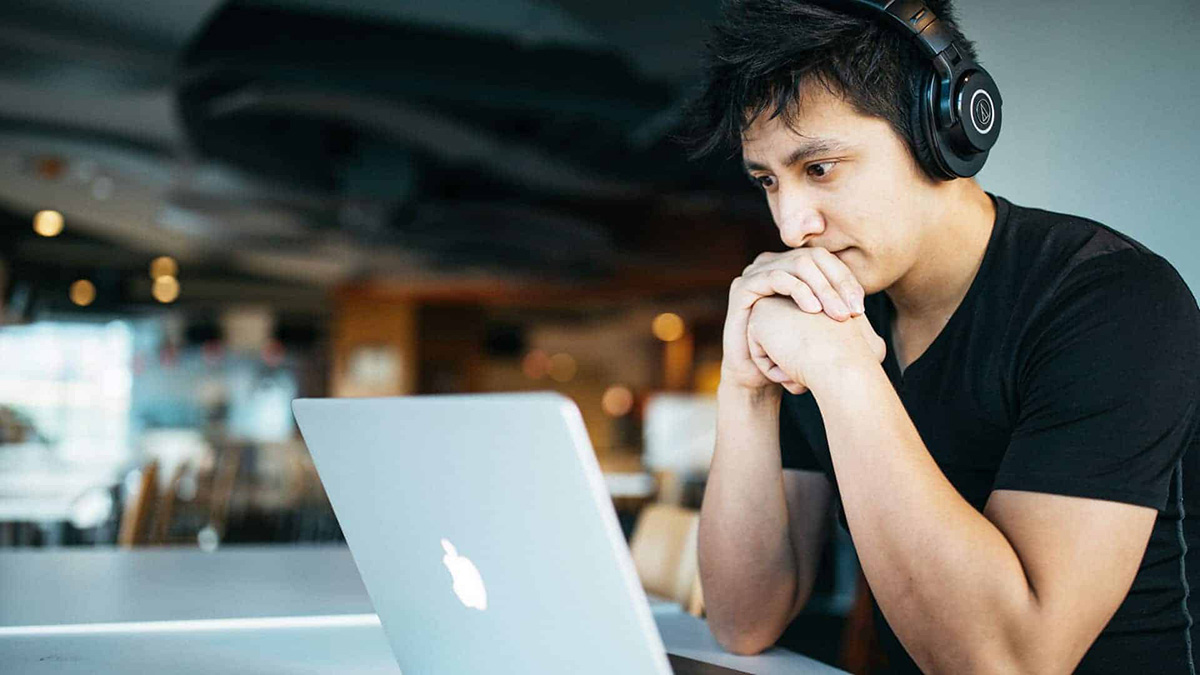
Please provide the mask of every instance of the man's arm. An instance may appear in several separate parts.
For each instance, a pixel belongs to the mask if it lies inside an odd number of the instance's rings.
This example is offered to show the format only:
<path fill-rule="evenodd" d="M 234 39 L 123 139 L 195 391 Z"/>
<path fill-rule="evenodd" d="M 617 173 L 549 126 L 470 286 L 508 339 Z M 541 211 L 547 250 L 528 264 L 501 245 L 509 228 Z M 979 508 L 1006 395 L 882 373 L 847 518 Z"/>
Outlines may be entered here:
<path fill-rule="evenodd" d="M 1200 311 L 1188 286 L 1166 260 L 1131 249 L 1090 259 L 1064 278 L 1029 330 L 1037 338 L 1024 358 L 1027 366 L 1020 381 L 1020 415 L 990 498 L 981 515 L 960 496 L 934 462 L 869 346 L 880 341 L 862 319 L 841 323 L 803 313 L 769 297 L 757 303 L 747 324 L 748 340 L 770 360 L 759 368 L 775 367 L 813 392 L 822 414 L 845 513 L 865 573 L 884 615 L 914 660 L 927 672 L 1070 672 L 1125 599 L 1144 553 L 1159 509 L 1166 501 L 1181 453 L 1193 438 L 1196 391 L 1200 390 Z"/>
<path fill-rule="evenodd" d="M 865 574 L 883 614 L 913 659 L 925 672 L 1008 672 L 1070 673 L 1120 604 L 1135 576 L 1157 513 L 1154 509 L 1115 502 L 1014 491 L 996 491 L 982 515 L 959 495 L 932 459 L 880 365 L 866 361 L 806 380 L 821 410 L 847 521 Z"/>
<path fill-rule="evenodd" d="M 783 470 L 780 463 L 779 430 L 780 388 L 770 387 L 757 392 L 726 386 L 718 392 L 717 441 L 702 507 L 699 535 L 699 560 L 709 625 L 715 637 L 728 650 L 741 654 L 756 653 L 771 646 L 803 607 L 811 591 L 820 554 L 828 535 L 828 516 L 832 492 L 828 479 L 818 472 Z"/>
<path fill-rule="evenodd" d="M 730 652 L 755 653 L 771 646 L 806 602 L 812 586 L 818 559 L 827 533 L 824 528 L 832 489 L 828 480 L 816 472 L 782 471 L 779 435 L 781 385 L 796 395 L 803 392 L 795 383 L 768 379 L 753 363 L 747 338 L 747 323 L 751 309 L 762 298 L 781 294 L 799 311 L 823 313 L 842 321 L 863 312 L 864 291 L 845 264 L 825 249 L 803 248 L 781 253 L 763 253 L 731 283 L 728 311 L 724 328 L 721 382 L 718 392 L 717 439 L 699 524 L 699 560 L 711 631 Z"/>

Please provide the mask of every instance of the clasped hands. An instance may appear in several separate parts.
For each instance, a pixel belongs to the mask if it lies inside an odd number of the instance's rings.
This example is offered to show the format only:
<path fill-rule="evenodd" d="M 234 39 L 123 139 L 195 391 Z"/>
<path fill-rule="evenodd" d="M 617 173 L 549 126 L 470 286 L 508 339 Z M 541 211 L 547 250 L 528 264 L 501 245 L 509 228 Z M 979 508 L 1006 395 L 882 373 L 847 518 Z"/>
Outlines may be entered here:
<path fill-rule="evenodd" d="M 882 362 L 886 352 L 886 344 L 875 332 L 864 314 L 864 290 L 846 265 L 826 248 L 796 248 L 782 253 L 763 253 L 731 284 L 729 306 L 723 338 L 722 380 L 751 390 L 779 384 L 795 395 L 805 392 L 824 376 L 856 364 Z"/>

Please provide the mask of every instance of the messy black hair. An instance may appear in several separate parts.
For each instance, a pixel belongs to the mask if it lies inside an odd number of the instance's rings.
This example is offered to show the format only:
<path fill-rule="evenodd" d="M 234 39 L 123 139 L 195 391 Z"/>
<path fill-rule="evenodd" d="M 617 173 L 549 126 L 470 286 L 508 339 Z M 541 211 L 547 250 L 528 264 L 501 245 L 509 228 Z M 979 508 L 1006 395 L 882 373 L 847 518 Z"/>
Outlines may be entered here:
<path fill-rule="evenodd" d="M 852 10 L 830 9 L 831 3 L 808 0 L 725 0 L 721 19 L 707 44 L 706 77 L 698 95 L 691 100 L 686 111 L 686 131 L 678 137 L 690 148 L 692 158 L 699 158 L 727 146 L 732 154 L 739 151 L 743 133 L 763 113 L 792 125 L 805 87 L 818 83 L 861 114 L 886 120 L 907 146 L 916 164 L 932 179 L 937 179 L 922 161 L 914 113 L 920 92 L 932 68 L 931 60 L 922 53 L 916 40 L 897 26 L 887 24 L 883 18 Z M 950 0 L 925 0 L 925 5 L 939 17 L 963 55 L 976 61 L 975 46 L 960 33 Z"/>

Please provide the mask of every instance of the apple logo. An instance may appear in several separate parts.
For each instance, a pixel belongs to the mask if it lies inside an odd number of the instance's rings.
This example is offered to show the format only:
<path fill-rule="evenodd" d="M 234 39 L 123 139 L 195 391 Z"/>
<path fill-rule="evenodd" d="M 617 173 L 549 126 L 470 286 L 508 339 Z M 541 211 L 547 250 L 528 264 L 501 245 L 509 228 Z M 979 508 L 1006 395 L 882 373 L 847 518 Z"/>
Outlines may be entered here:
<path fill-rule="evenodd" d="M 487 609 L 487 598 L 485 586 L 477 568 L 468 558 L 459 555 L 449 540 L 443 538 L 440 543 L 445 552 L 442 562 L 450 572 L 453 582 L 453 590 L 456 595 L 465 606 L 483 611 Z"/>

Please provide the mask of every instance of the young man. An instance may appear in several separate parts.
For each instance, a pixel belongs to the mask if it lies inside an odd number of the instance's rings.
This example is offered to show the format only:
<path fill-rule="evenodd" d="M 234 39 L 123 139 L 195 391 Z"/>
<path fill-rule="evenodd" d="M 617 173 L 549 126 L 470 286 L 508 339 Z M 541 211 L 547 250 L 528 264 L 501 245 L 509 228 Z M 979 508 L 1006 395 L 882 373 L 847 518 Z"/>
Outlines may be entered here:
<path fill-rule="evenodd" d="M 704 152 L 732 142 L 753 182 L 762 189 L 787 252 L 761 254 L 731 286 L 718 405 L 717 443 L 700 523 L 700 563 L 710 627 L 726 649 L 753 654 L 772 645 L 808 601 L 833 506 L 850 534 L 877 604 L 876 624 L 893 672 L 987 673 L 1195 673 L 1189 587 L 1197 585 L 1200 562 L 1185 555 L 1197 542 L 1198 477 L 1197 426 L 1200 421 L 1200 310 L 1184 281 L 1167 261 L 1120 232 L 1086 219 L 1024 207 L 983 191 L 972 178 L 940 176 L 930 161 L 916 101 L 933 66 L 912 37 L 881 19 L 802 0 L 747 0 L 730 4 L 712 42 L 708 88 L 695 104 Z M 948 2 L 927 1 L 963 55 L 975 59 L 973 46 L 958 31 Z"/>

